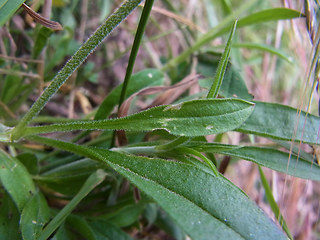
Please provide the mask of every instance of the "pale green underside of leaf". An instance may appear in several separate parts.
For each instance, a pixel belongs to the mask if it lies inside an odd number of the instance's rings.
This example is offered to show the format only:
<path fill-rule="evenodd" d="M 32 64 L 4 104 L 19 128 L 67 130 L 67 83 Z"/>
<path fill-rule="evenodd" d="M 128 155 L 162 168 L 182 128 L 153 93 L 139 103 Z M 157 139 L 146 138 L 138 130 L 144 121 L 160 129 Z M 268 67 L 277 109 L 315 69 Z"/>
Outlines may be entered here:
<path fill-rule="evenodd" d="M 143 131 L 150 131 L 158 129 L 163 129 L 175 135 L 186 136 L 199 136 L 206 135 L 228 131 L 239 127 L 250 115 L 254 107 L 252 103 L 246 101 L 235 99 L 209 99 L 205 100 L 195 100 L 175 105 L 161 106 L 157 107 L 123 118 L 109 120 L 93 121 L 85 121 L 61 124 L 56 124 L 38 127 L 29 127 L 23 135 L 29 135 L 48 132 L 63 131 L 104 129 L 105 130 L 120 130 Z"/>
<path fill-rule="evenodd" d="M 21 212 L 25 205 L 33 195 L 35 191 L 35 187 L 31 177 L 26 168 L 15 158 L 8 155 L 2 150 L 0 148 L 0 179 L 3 186 L 13 199 L 19 210 Z"/>
<path fill-rule="evenodd" d="M 19 8 L 26 0 L 0 0 L 0 27 L 4 26 L 3 25 Z"/>
<path fill-rule="evenodd" d="M 246 133 L 250 133 L 261 136 L 277 139 L 291 141 L 301 141 L 305 143 L 315 144 L 319 144 L 319 138 L 320 118 L 314 115 L 308 114 L 306 118 L 306 112 L 301 112 L 300 117 L 298 114 L 298 110 L 281 104 L 271 103 L 255 102 L 255 107 L 253 112 L 249 118 L 245 122 L 237 131 Z"/>
<path fill-rule="evenodd" d="M 188 164 L 157 159 L 152 159 L 127 155 L 108 151 L 103 149 L 84 147 L 69 143 L 40 137 L 30 137 L 30 139 L 55 147 L 104 162 L 113 168 L 128 179 L 139 188 L 154 199 L 165 211 L 167 211 L 192 239 L 250 239 L 254 240 L 263 239 L 287 239 L 277 226 L 238 188 L 222 176 L 216 177 L 209 172 L 204 171 L 192 165 Z"/>

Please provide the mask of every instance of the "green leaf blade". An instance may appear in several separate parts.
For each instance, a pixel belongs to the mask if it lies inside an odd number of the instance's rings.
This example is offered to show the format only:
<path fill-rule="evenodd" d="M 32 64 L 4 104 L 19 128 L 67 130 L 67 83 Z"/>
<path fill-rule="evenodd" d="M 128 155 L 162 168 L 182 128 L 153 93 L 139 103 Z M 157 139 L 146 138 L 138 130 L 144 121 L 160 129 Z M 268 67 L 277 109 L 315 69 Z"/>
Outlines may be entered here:
<path fill-rule="evenodd" d="M 163 129 L 175 135 L 182 136 L 199 136 L 219 133 L 234 129 L 238 127 L 249 117 L 253 110 L 254 106 L 252 103 L 243 100 L 235 99 L 208 99 L 204 100 L 197 100 L 180 103 L 182 104 L 155 107 L 139 113 L 131 115 L 127 117 L 117 119 L 96 121 L 84 121 L 62 124 L 57 124 L 28 128 L 24 134 L 25 136 L 40 133 L 59 131 L 88 130 L 100 129 L 109 130 L 150 131 L 158 129 Z"/>
<path fill-rule="evenodd" d="M 77 70 L 80 66 L 86 59 L 117 26 L 139 5 L 142 0 L 126 0 L 95 32 L 77 51 L 72 57 L 65 65 L 57 74 L 50 84 L 29 110 L 19 122 L 17 126 L 13 129 L 12 136 L 12 140 L 16 140 L 20 138 L 23 130 L 34 117 L 38 115 L 41 110 L 58 90 L 65 81 L 70 77 L 73 72 Z"/>
<path fill-rule="evenodd" d="M 50 215 L 50 211 L 47 203 L 46 200 L 43 195 L 39 192 L 37 192 L 26 205 L 22 212 L 20 222 L 21 232 L 24 240 L 36 240 L 38 235 L 42 230 L 44 226 L 49 220 Z"/>
<path fill-rule="evenodd" d="M 6 190 L 10 195 L 16 204 L 20 212 L 21 212 L 24 207 L 33 195 L 35 192 L 35 186 L 31 177 L 26 168 L 15 158 L 8 155 L 2 150 L 0 150 L 0 179 L 3 185 Z"/>
<path fill-rule="evenodd" d="M 88 195 L 95 187 L 103 181 L 106 175 L 104 171 L 100 169 L 90 175 L 87 180 L 84 184 L 83 186 L 74 198 L 54 217 L 39 235 L 38 240 L 46 240 L 63 222 L 84 197 Z"/>
<path fill-rule="evenodd" d="M 258 23 L 262 23 L 270 21 L 274 21 L 290 19 L 302 17 L 303 15 L 302 13 L 292 9 L 284 8 L 278 8 L 274 9 L 269 9 L 254 13 L 248 16 L 242 18 L 238 20 L 237 27 L 240 28 Z M 167 70 L 171 67 L 175 66 L 183 61 L 190 55 L 194 52 L 198 50 L 204 45 L 208 43 L 213 39 L 228 32 L 230 29 L 231 22 L 236 18 L 232 18 L 228 17 L 216 27 L 212 28 L 209 32 L 205 34 L 196 41 L 194 45 L 189 48 L 166 64 L 163 68 L 163 70 Z"/>
<path fill-rule="evenodd" d="M 4 24 L 19 8 L 26 0 L 1 0 L 0 3 L 0 26 L 1 28 Z"/>
<path fill-rule="evenodd" d="M 262 166 L 267 167 L 274 170 L 297 177 L 311 180 L 320 181 L 320 166 L 306 160 L 302 158 L 297 159 L 297 157 L 295 154 L 291 154 L 289 160 L 289 154 L 281 151 L 269 148 L 265 148 L 253 147 L 247 146 L 249 147 L 242 147 L 232 150 L 219 152 L 225 154 L 254 162 Z"/>
<path fill-rule="evenodd" d="M 195 150 L 203 152 L 216 153 L 223 154 L 242 159 L 250 161 L 262 166 L 293 176 L 305 179 L 320 181 L 320 166 L 310 161 L 305 159 L 300 155 L 298 159 L 297 154 L 291 153 L 291 154 L 276 149 L 270 148 L 266 148 L 251 146 L 245 146 L 231 145 L 212 143 L 191 143 L 187 146 L 195 149 Z"/>
<path fill-rule="evenodd" d="M 300 141 L 300 140 L 304 143 L 315 144 L 319 144 L 318 134 L 319 130 L 320 122 L 320 118 L 316 116 L 302 112 L 300 116 L 298 114 L 298 110 L 284 105 L 272 103 L 255 102 L 255 108 L 252 114 L 245 122 L 237 131 L 254 134 L 275 139 L 291 141 Z"/>
<path fill-rule="evenodd" d="M 217 97 L 219 91 L 225 74 L 229 59 L 230 52 L 233 36 L 234 36 L 237 24 L 237 21 L 234 22 L 234 23 L 225 48 L 218 66 L 216 75 L 212 85 L 207 96 L 207 98 L 213 98 Z"/>
<path fill-rule="evenodd" d="M 157 159 L 151 159 L 143 157 L 138 157 L 112 152 L 102 149 L 85 147 L 65 142 L 39 137 L 32 137 L 33 140 L 40 141 L 45 144 L 86 156 L 90 158 L 104 162 L 109 165 L 154 199 L 165 210 L 166 210 L 191 238 L 196 239 L 259 239 L 263 240 L 272 239 L 287 239 L 283 232 L 238 188 L 222 176 L 216 177 L 211 173 L 188 164 Z"/>
<path fill-rule="evenodd" d="M 238 21 L 238 27 L 242 27 L 254 24 L 267 22 L 268 21 L 275 21 L 284 20 L 302 17 L 304 16 L 302 13 L 293 9 L 285 8 L 271 8 L 273 9 L 268 9 L 260 11 L 261 12 L 254 13 L 248 16 L 243 18 Z"/>

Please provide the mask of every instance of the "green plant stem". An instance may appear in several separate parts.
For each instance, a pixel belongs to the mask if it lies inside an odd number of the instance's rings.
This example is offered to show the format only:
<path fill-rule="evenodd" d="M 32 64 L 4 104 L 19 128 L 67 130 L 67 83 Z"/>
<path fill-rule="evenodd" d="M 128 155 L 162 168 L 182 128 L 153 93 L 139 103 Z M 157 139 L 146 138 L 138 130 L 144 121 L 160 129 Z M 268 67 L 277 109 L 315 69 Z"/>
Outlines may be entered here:
<path fill-rule="evenodd" d="M 154 1 L 155 0 L 146 0 L 139 23 L 138 27 L 133 44 L 129 59 L 125 77 L 119 101 L 119 109 L 125 98 L 127 89 L 133 70 L 134 65 L 136 58 L 141 42 L 147 23 Z"/>
<path fill-rule="evenodd" d="M 128 63 L 122 89 L 121 92 L 118 107 L 118 112 L 120 108 L 122 103 L 124 102 L 126 95 L 127 88 L 132 74 L 134 65 L 138 52 L 142 39 L 147 23 L 154 1 L 155 0 L 146 0 L 145 3 L 139 23 L 138 27 L 133 44 Z M 115 133 L 114 131 L 113 135 L 110 148 L 114 146 L 115 138 Z"/>
<path fill-rule="evenodd" d="M 12 141 L 17 140 L 22 136 L 24 129 L 28 124 L 43 108 L 46 104 L 51 98 L 58 90 L 61 86 L 71 75 L 100 44 L 131 12 L 139 5 L 142 0 L 126 0 L 96 31 L 79 49 L 60 71 L 58 73 L 52 81 L 50 85 L 46 88 L 42 94 L 32 106 L 30 109 L 20 121 L 17 125 L 12 132 L 11 139 Z"/>

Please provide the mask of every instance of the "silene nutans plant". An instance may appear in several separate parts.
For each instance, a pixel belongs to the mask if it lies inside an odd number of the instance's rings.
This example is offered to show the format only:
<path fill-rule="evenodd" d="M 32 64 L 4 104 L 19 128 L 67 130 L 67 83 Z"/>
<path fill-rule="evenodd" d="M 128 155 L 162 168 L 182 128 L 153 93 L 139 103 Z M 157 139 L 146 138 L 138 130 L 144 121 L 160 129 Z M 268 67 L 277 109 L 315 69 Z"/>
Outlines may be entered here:
<path fill-rule="evenodd" d="M 264 1 L 260 0 L 205 0 L 201 1 L 135 0 L 110 1 L 104 0 L 0 0 L 0 240 L 91 240 L 110 239 L 245 240 L 320 239 L 320 146 L 320 127 L 318 85 L 319 80 L 320 4 L 317 0 Z"/>

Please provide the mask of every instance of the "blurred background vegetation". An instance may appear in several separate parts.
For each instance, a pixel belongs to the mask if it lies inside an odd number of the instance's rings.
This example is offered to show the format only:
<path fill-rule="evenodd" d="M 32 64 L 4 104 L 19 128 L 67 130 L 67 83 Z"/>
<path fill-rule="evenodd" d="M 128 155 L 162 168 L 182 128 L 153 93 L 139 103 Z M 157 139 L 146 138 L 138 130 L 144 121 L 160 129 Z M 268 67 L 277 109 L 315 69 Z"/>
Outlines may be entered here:
<path fill-rule="evenodd" d="M 63 30 L 55 32 L 36 23 L 21 8 L 0 31 L 0 119 L 7 125 L 13 125 L 27 110 L 66 61 L 105 19 L 122 1 L 98 0 L 34 0 L 25 2 L 45 17 L 58 22 L 63 26 Z M 281 103 L 295 107 L 306 108 L 311 88 L 306 81 L 306 77 L 312 57 L 312 45 L 305 18 L 291 20 L 258 24 L 237 30 L 231 54 L 231 61 L 246 83 L 255 100 Z M 58 93 L 47 105 L 41 115 L 48 123 L 53 116 L 55 121 L 60 117 L 76 119 L 85 117 L 90 118 L 95 112 L 95 107 L 100 105 L 106 95 L 116 86 L 123 81 L 132 44 L 142 7 L 138 11 L 134 11 L 86 61 L 84 65 L 65 83 Z M 135 64 L 134 73 L 147 68 L 161 68 L 171 59 L 189 47 L 199 36 L 218 24 L 228 15 L 250 0 L 187 0 L 173 1 L 163 0 L 156 2 L 150 17 L 145 36 Z M 273 194 L 279 205 L 288 225 L 296 239 L 320 239 L 319 213 L 320 186 L 318 183 L 286 176 L 268 169 L 264 169 L 268 179 L 272 185 Z M 273 216 L 265 197 L 257 166 L 247 161 L 235 161 L 227 169 L 226 176 L 245 191 L 254 201 L 268 213 Z M 142 210 L 135 207 L 124 213 L 132 219 L 124 219 L 128 222 L 120 222 L 119 226 L 127 227 L 132 236 L 150 239 L 170 239 L 169 235 L 155 230 L 143 222 L 139 216 Z M 269 8 L 286 7 L 304 12 L 304 0 L 279 0 L 257 1 L 247 13 Z M 182 62 L 177 68 L 169 70 L 166 80 L 173 84 L 193 72 L 199 73 L 202 65 L 195 60 Z M 199 51 L 199 55 L 203 54 L 204 59 L 209 52 L 213 57 L 223 50 L 227 36 L 214 40 Z M 243 140 L 241 133 L 229 133 L 224 142 L 238 144 Z M 315 94 L 310 113 L 318 115 L 318 95 Z M 260 50 L 263 45 L 277 49 L 278 55 Z M 158 223 L 163 229 L 170 228 L 169 220 L 161 221 L 161 215 Z M 145 106 L 143 100 L 136 100 L 136 104 L 140 109 Z M 63 199 L 50 204 L 59 206 L 64 205 Z M 264 139 L 257 139 L 262 145 L 272 144 Z M 196 88 L 190 90 L 190 94 L 196 94 L 200 90 Z M 246 47 L 246 43 L 255 43 L 260 49 L 251 45 Z M 311 146 L 302 146 L 307 151 L 312 151 Z M 23 146 L 36 150 L 37 145 Z M 71 135 L 64 134 L 63 138 L 70 139 Z"/>

